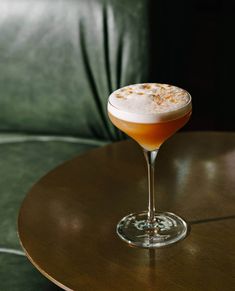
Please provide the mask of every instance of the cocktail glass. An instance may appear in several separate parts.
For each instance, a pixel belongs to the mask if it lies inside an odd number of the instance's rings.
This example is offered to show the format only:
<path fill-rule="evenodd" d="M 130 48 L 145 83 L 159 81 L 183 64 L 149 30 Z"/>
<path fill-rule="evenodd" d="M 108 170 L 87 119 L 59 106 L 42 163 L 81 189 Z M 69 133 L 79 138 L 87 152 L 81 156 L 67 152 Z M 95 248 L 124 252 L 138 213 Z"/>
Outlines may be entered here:
<path fill-rule="evenodd" d="M 182 239 L 186 236 L 188 231 L 187 224 L 182 218 L 177 215 L 170 212 L 156 212 L 155 207 L 154 178 L 154 172 L 155 162 L 159 149 L 163 142 L 171 136 L 178 130 L 186 124 L 190 117 L 192 111 L 191 98 L 190 94 L 186 91 L 177 87 L 165 84 L 146 83 L 148 84 L 137 84 L 128 86 L 120 89 L 114 92 L 109 96 L 108 105 L 108 114 L 110 119 L 115 126 L 132 138 L 142 147 L 147 164 L 148 174 L 148 210 L 142 212 L 130 214 L 121 219 L 117 226 L 117 233 L 121 239 L 131 245 L 146 248 L 154 248 L 166 246 Z M 139 93 L 139 98 L 146 94 L 161 106 L 162 96 L 158 92 L 163 92 L 164 98 L 168 105 L 172 103 L 169 109 L 162 112 L 156 112 L 147 113 L 135 112 L 124 107 L 119 108 L 117 104 L 113 104 L 112 99 L 114 93 L 116 97 L 125 99 L 128 94 L 133 94 L 133 89 L 140 88 L 144 89 L 136 92 L 136 97 Z M 183 105 L 176 107 L 174 105 L 181 93 L 185 96 L 186 101 Z M 155 88 L 159 94 L 157 94 L 150 88 Z"/>

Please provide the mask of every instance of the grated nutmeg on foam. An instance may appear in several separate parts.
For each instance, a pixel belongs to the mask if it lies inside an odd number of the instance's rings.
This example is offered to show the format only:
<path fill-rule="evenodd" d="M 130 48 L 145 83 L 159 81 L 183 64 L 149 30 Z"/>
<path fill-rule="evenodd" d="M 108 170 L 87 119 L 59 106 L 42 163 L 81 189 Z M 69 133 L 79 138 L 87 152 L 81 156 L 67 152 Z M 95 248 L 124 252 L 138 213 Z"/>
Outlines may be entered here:
<path fill-rule="evenodd" d="M 120 100 L 117 105 L 121 107 L 123 106 L 120 102 L 125 100 L 125 104 L 131 112 L 145 112 L 143 113 L 165 112 L 170 110 L 174 110 L 181 106 L 185 104 L 189 101 L 189 97 L 188 93 L 184 90 L 178 87 L 166 84 L 150 83 L 145 83 L 143 84 L 139 84 L 127 86 L 122 88 L 118 90 L 113 93 L 114 97 Z M 140 107 L 146 107 L 144 109 Z M 136 106 L 133 105 L 136 104 Z"/>
<path fill-rule="evenodd" d="M 189 93 L 183 89 L 172 85 L 155 83 L 144 83 L 142 84 L 136 84 L 123 87 L 113 92 L 109 97 L 109 101 L 108 108 L 109 112 L 119 118 L 129 121 L 136 122 L 151 123 L 159 121 L 163 121 L 173 119 L 190 111 L 192 107 L 191 102 L 191 97 Z"/>

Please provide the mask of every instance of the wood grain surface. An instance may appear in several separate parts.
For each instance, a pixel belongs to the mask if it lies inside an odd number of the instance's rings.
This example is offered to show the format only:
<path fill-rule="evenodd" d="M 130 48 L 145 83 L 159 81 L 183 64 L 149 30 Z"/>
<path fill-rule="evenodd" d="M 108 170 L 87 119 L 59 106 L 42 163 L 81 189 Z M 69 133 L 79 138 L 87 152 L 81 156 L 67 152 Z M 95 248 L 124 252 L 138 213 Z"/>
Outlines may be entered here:
<path fill-rule="evenodd" d="M 115 232 L 117 222 L 124 216 L 130 213 L 147 209 L 147 180 L 145 160 L 138 145 L 131 141 L 120 142 L 94 150 L 65 163 L 46 175 L 33 187 L 24 200 L 19 214 L 18 225 L 19 236 L 23 247 L 28 257 L 40 272 L 55 283 L 66 290 L 91 291 L 99 290 L 126 291 L 132 290 L 181 291 L 231 291 L 235 284 L 235 133 L 194 132 L 177 134 L 166 142 L 159 151 L 156 164 L 156 197 L 158 210 L 174 212 L 191 224 L 191 231 L 183 241 L 169 247 L 153 250 L 134 248 L 119 239 Z"/>

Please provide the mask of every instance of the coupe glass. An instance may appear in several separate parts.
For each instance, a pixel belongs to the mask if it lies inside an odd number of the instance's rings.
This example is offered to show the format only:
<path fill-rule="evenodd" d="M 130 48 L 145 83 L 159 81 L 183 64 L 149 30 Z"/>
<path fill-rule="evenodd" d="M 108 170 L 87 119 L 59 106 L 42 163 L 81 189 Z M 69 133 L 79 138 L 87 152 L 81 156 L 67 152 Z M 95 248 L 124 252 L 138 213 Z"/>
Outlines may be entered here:
<path fill-rule="evenodd" d="M 184 238 L 187 233 L 187 223 L 179 216 L 170 212 L 164 212 L 160 213 L 155 210 L 154 175 L 155 160 L 159 149 L 163 142 L 186 124 L 190 117 L 192 109 L 190 94 L 186 91 L 174 86 L 173 87 L 184 91 L 183 92 L 187 94 L 188 102 L 181 107 L 158 115 L 165 117 L 155 122 L 147 121 L 150 115 L 146 113 L 133 113 L 124 108 L 119 108 L 112 103 L 111 93 L 108 102 L 108 114 L 110 119 L 115 126 L 132 138 L 143 148 L 143 152 L 147 163 L 148 175 L 148 210 L 142 212 L 130 214 L 121 219 L 117 226 L 117 233 L 121 239 L 131 245 L 146 248 L 155 248 L 165 246 L 176 242 Z M 136 84 L 132 86 L 139 86 L 143 88 L 151 88 L 152 85 L 166 88 L 171 85 L 161 84 L 150 83 L 146 84 Z M 138 117 L 142 120 L 144 116 L 145 122 L 138 122 Z M 123 88 L 114 92 L 122 92 Z M 124 88 L 132 89 L 131 85 Z M 174 115 L 173 120 L 169 117 Z"/>

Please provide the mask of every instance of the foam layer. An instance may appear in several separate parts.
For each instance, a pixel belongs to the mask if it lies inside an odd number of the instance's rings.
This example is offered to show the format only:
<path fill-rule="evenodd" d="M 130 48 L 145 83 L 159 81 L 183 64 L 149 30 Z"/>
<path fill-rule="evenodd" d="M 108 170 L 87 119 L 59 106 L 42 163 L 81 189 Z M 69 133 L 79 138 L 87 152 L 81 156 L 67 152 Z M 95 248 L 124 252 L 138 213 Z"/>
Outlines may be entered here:
<path fill-rule="evenodd" d="M 192 109 L 190 94 L 185 90 L 175 86 L 165 84 L 153 83 L 146 83 L 144 84 L 136 84 L 127 86 L 114 91 L 109 97 L 108 110 L 114 117 L 131 122 L 144 123 L 149 123 L 162 122 L 176 119 L 184 115 Z"/>

